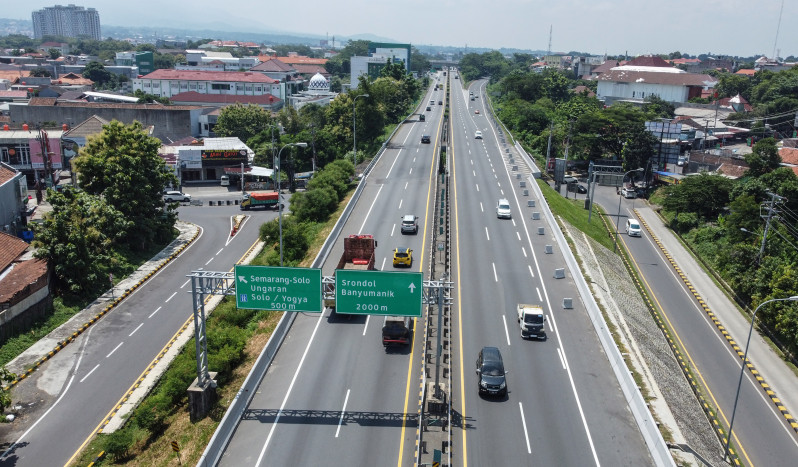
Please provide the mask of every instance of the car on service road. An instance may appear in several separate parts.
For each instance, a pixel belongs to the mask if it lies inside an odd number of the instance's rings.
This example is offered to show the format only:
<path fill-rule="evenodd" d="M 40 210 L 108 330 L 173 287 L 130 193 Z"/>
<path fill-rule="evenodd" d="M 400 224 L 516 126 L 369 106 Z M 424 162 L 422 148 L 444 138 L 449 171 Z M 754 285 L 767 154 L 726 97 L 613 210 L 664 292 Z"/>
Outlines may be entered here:
<path fill-rule="evenodd" d="M 642 237 L 642 231 L 640 225 L 637 220 L 633 219 L 627 219 L 626 229 L 628 236 L 633 237 Z"/>
<path fill-rule="evenodd" d="M 191 195 L 183 193 L 179 191 L 168 191 L 163 194 L 163 200 L 166 202 L 191 202 Z"/>

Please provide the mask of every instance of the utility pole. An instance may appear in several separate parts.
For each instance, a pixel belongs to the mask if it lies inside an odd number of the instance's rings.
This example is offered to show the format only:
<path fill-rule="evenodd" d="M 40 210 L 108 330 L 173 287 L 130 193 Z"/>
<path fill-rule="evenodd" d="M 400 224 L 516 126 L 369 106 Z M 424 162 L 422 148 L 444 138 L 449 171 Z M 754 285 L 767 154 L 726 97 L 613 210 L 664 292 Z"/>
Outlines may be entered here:
<path fill-rule="evenodd" d="M 548 169 L 550 164 L 551 156 L 551 145 L 553 130 L 553 120 L 550 124 L 550 132 L 548 137 L 548 141 L 546 159 L 546 167 L 544 168 L 544 172 L 548 174 Z M 796 116 L 796 120 L 798 120 L 798 113 Z"/>
<path fill-rule="evenodd" d="M 784 198 L 773 193 L 767 191 L 767 195 L 771 197 L 767 211 L 766 223 L 763 235 L 761 246 L 759 252 L 757 256 L 757 265 L 761 265 L 761 260 L 764 253 L 765 246 L 770 224 L 774 211 L 774 206 L 776 201 L 781 202 Z"/>
<path fill-rule="evenodd" d="M 566 142 L 565 155 L 564 160 L 565 158 L 565 166 L 566 174 L 568 169 L 567 163 L 568 159 L 568 153 L 571 135 L 573 121 L 569 121 L 569 127 L 568 136 Z M 568 185 L 566 182 L 566 191 L 565 198 L 568 199 Z"/>

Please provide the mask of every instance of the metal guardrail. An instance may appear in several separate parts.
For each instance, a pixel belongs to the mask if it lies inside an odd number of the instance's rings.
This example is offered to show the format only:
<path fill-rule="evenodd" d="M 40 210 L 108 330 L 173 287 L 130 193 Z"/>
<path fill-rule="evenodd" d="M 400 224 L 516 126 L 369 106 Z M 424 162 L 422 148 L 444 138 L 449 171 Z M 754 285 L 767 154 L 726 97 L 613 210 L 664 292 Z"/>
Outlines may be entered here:
<path fill-rule="evenodd" d="M 209 467 L 217 465 L 236 428 L 245 411 L 255 394 L 257 388 L 279 349 L 296 318 L 296 313 L 284 313 L 250 372 L 228 408 L 197 464 L 198 467 Z M 320 268 L 325 262 L 366 186 L 369 174 L 386 149 L 388 142 L 392 140 L 398 130 L 407 120 L 406 117 L 394 130 L 364 171 L 364 175 L 349 202 L 310 267 Z"/>

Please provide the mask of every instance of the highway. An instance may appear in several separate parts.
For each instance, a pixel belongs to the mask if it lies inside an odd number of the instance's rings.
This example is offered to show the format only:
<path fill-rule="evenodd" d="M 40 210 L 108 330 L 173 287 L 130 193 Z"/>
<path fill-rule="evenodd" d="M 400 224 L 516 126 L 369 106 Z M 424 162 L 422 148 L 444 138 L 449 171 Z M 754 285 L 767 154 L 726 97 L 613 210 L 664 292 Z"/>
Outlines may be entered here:
<path fill-rule="evenodd" d="M 221 459 L 220 465 L 412 465 L 414 461 L 417 420 L 421 338 L 415 339 L 408 350 L 384 349 L 381 340 L 382 318 L 378 316 L 343 318 L 338 314 L 334 320 L 326 310 L 322 315 L 308 313 L 298 316 L 248 407 Z M 436 102 L 443 99 L 443 91 L 430 91 L 420 102 L 427 121 L 421 122 L 415 117 L 402 126 L 366 181 L 365 191 L 322 269 L 324 275 L 331 276 L 343 251 L 343 237 L 352 234 L 372 234 L 378 242 L 375 268 L 392 271 L 392 250 L 398 246 L 410 247 L 415 252 L 411 271 L 427 272 L 430 252 L 424 241 L 431 235 L 433 194 L 430 189 L 437 165 L 434 154 L 444 109 Z M 400 219 L 406 213 L 419 216 L 418 235 L 401 235 Z M 421 135 L 431 135 L 431 144 L 421 144 Z M 417 322 L 415 336 L 419 336 L 422 324 Z"/>
<path fill-rule="evenodd" d="M 29 466 L 33 467 L 65 465 L 98 429 L 123 396 L 183 325 L 191 317 L 190 284 L 186 275 L 197 269 L 228 271 L 257 240 L 259 224 L 276 216 L 276 212 L 250 211 L 251 217 L 235 237 L 229 238 L 232 216 L 241 213 L 236 206 L 204 206 L 183 206 L 179 208 L 180 218 L 201 226 L 200 235 L 190 247 L 75 340 L 14 388 L 14 400 L 30 406 L 27 411 L 24 431 L 14 431 L 22 423 L 2 424 L 4 439 L 16 441 L 15 447 L 0 460 L 0 465 Z"/>
<path fill-rule="evenodd" d="M 455 331 L 458 351 L 452 407 L 466 420 L 465 429 L 453 429 L 456 465 L 493 465 L 499 452 L 502 465 L 649 465 L 653 463 L 571 279 L 553 279 L 554 269 L 566 266 L 551 231 L 552 227 L 542 220 L 532 221 L 530 209 L 498 135 L 486 118 L 484 80 L 473 83 L 470 90 L 478 97 L 472 102 L 458 80 L 452 80 L 452 152 L 453 159 L 455 312 L 459 326 Z M 474 362 L 482 346 L 497 346 L 504 357 L 509 393 L 502 401 L 478 396 Z M 515 309 L 518 303 L 541 304 L 547 317 L 548 340 L 544 341 L 523 341 L 516 323 Z M 496 206 L 498 198 L 508 198 L 513 209 L 513 219 L 497 219 Z M 562 309 L 562 298 L 573 298 L 574 309 Z M 554 245 L 554 254 L 544 254 L 545 245 Z M 483 139 L 474 139 L 475 130 L 482 131 Z M 537 227 L 544 227 L 544 235 L 538 235 Z"/>
<path fill-rule="evenodd" d="M 633 209 L 641 206 L 641 201 L 621 198 L 619 242 L 625 245 L 657 305 L 663 312 L 667 325 L 673 329 L 674 336 L 694 370 L 696 379 L 705 386 L 707 399 L 719 409 L 719 416 L 728 428 L 740 373 L 741 361 L 718 328 L 709 318 L 644 227 L 642 238 L 628 237 L 625 233 L 625 220 L 635 216 Z M 798 437 L 750 373 L 745 372 L 734 424 L 735 443 L 742 448 L 738 450 L 741 461 L 750 466 L 793 465 L 798 457 Z M 613 221 L 618 213 L 619 199 L 613 187 L 596 187 L 595 201 L 603 206 Z M 745 345 L 745 336 L 734 336 L 742 349 Z"/>

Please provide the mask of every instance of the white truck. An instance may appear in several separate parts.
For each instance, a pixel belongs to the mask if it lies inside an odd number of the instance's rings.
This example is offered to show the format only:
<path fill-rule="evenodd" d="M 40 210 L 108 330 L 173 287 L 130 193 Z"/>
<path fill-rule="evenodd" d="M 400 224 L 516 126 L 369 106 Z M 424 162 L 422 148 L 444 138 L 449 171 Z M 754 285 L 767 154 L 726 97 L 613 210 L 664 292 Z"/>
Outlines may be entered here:
<path fill-rule="evenodd" d="M 523 304 L 518 304 L 517 309 L 517 315 L 518 321 L 521 331 L 522 338 L 536 338 L 546 340 L 546 335 L 544 325 L 546 320 L 541 305 Z"/>

